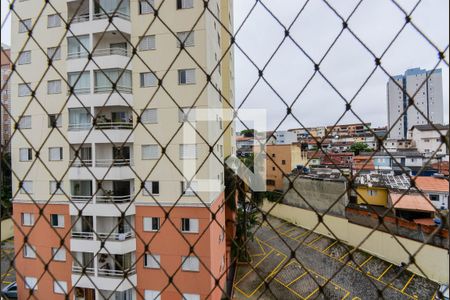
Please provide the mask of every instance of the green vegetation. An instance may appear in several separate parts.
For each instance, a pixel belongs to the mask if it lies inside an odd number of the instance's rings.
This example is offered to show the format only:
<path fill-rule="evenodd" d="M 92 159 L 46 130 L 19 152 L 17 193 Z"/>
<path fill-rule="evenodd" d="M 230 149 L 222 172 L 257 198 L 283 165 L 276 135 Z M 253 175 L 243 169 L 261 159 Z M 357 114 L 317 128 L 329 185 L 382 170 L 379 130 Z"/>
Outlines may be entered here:
<path fill-rule="evenodd" d="M 358 155 L 362 152 L 372 152 L 373 150 L 367 144 L 360 142 L 356 142 L 358 143 L 354 143 L 350 148 L 350 151 L 354 153 L 356 154 L 354 155 Z"/>

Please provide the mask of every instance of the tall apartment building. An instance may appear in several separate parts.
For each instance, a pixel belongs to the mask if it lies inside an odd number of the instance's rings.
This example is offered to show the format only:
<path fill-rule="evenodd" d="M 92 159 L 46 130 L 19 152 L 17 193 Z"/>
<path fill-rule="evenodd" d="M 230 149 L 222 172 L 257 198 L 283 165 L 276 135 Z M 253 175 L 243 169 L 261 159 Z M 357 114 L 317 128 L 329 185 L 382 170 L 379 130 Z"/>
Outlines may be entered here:
<path fill-rule="evenodd" d="M 5 148 L 6 151 L 8 151 L 11 132 L 11 119 L 9 114 L 10 108 L 10 88 L 9 79 L 11 71 L 10 52 L 10 47 L 4 44 L 1 44 L 1 52 L 0 56 L 1 68 L 1 101 L 2 105 L 0 105 L 0 145 Z"/>
<path fill-rule="evenodd" d="M 17 72 L 22 76 L 15 76 L 11 86 L 13 102 L 12 111 L 20 129 L 12 141 L 12 160 L 14 172 L 18 177 L 13 180 L 16 266 L 19 299 L 27 299 L 31 292 L 37 299 L 68 299 L 97 299 L 220 299 L 225 288 L 231 244 L 225 232 L 226 217 L 232 216 L 225 205 L 223 189 L 225 158 L 235 151 L 234 125 L 222 134 L 228 124 L 220 115 L 220 109 L 234 105 L 234 65 L 229 33 L 233 31 L 232 0 L 210 0 L 206 11 L 202 0 L 83 0 L 51 1 L 51 6 L 36 0 L 23 0 L 15 3 L 12 18 L 12 58 L 17 60 Z M 210 122 L 197 121 L 195 114 L 186 115 L 188 107 L 216 109 L 216 119 Z M 186 142 L 179 127 L 191 126 L 186 121 L 197 123 L 198 138 Z M 192 175 L 185 175 L 198 170 L 197 176 L 189 186 Z M 27 31 L 31 29 L 35 41 L 28 39 Z M 66 31 L 66 23 L 71 21 L 70 30 Z M 49 57 L 53 66 L 48 68 Z"/>
<path fill-rule="evenodd" d="M 430 123 L 437 124 L 443 124 L 444 113 L 443 112 L 443 97 L 442 70 L 429 71 L 418 68 L 406 70 L 404 75 L 395 76 L 387 82 L 388 123 L 388 127 L 390 131 L 390 138 L 399 139 L 404 139 L 408 138 L 408 132 L 413 126 L 420 125 L 425 125 Z M 409 103 L 409 99 L 408 95 L 414 96 L 414 102 L 417 107 L 408 107 Z M 404 89 L 408 94 L 403 93 Z"/>

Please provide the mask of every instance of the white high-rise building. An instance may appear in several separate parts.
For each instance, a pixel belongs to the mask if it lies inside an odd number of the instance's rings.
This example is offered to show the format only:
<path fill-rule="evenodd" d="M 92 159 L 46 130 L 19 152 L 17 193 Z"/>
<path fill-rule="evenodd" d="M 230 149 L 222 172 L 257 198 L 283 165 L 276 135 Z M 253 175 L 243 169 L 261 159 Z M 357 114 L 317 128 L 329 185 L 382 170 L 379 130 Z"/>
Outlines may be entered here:
<path fill-rule="evenodd" d="M 200 0 L 55 0 L 49 1 L 23 0 L 13 3 L 11 57 L 17 63 L 11 85 L 11 113 L 18 129 L 13 136 L 11 148 L 14 173 L 13 195 L 16 259 L 18 299 L 51 299 L 84 299 L 222 299 L 231 260 L 231 239 L 234 223 L 225 221 L 233 218 L 234 212 L 225 207 L 224 190 L 224 158 L 235 152 L 234 124 L 227 123 L 221 115 L 222 108 L 234 107 L 233 52 L 231 45 L 233 1 L 215 0 L 204 2 Z M 181 135 L 188 122 L 197 124 L 197 136 L 188 141 Z M 207 122 L 188 108 L 212 110 L 213 121 Z M 198 169 L 195 179 L 189 173 Z M 204 186 L 205 181 L 215 187 Z"/>
<path fill-rule="evenodd" d="M 390 130 L 390 137 L 396 139 L 406 139 L 408 135 L 408 130 L 417 125 L 423 125 L 431 123 L 436 124 L 443 124 L 443 99 L 442 70 L 429 71 L 418 68 L 406 70 L 404 75 L 395 76 L 387 83 L 388 113 L 388 127 Z M 415 100 L 414 102 L 417 107 L 412 106 L 408 108 L 409 99 L 408 95 Z M 403 114 L 406 109 L 407 114 Z M 402 92 L 406 90 L 407 94 Z"/>

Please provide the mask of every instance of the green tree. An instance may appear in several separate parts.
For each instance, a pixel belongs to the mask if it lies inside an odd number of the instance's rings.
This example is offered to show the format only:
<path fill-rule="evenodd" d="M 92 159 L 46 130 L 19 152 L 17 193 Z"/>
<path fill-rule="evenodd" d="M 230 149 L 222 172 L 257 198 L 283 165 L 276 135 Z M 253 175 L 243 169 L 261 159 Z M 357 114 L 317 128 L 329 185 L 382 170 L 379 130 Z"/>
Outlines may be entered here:
<path fill-rule="evenodd" d="M 373 151 L 367 144 L 360 142 L 359 142 L 352 144 L 352 146 L 350 147 L 350 151 L 354 153 L 355 155 L 359 155 L 362 152 L 369 152 Z"/>
<path fill-rule="evenodd" d="M 243 130 L 239 133 L 243 136 L 248 137 L 254 137 L 256 133 L 257 132 L 253 129 L 248 129 L 247 130 Z"/>

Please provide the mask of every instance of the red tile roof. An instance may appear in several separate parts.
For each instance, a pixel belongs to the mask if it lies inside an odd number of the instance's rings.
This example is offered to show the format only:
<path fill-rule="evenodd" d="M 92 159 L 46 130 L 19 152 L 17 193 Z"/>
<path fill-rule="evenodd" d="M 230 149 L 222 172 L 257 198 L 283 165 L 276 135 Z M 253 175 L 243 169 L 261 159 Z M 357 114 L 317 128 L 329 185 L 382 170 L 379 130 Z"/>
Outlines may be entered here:
<path fill-rule="evenodd" d="M 392 202 L 392 204 L 395 209 L 410 210 L 415 211 L 434 212 L 436 211 L 435 207 L 430 203 L 430 199 L 424 195 L 418 194 L 404 194 L 406 195 L 395 193 L 391 193 L 390 195 Z"/>
<path fill-rule="evenodd" d="M 419 189 L 423 191 L 428 191 L 445 192 L 449 192 L 449 180 L 439 178 L 431 177 L 420 176 L 415 178 L 416 186 Z"/>

